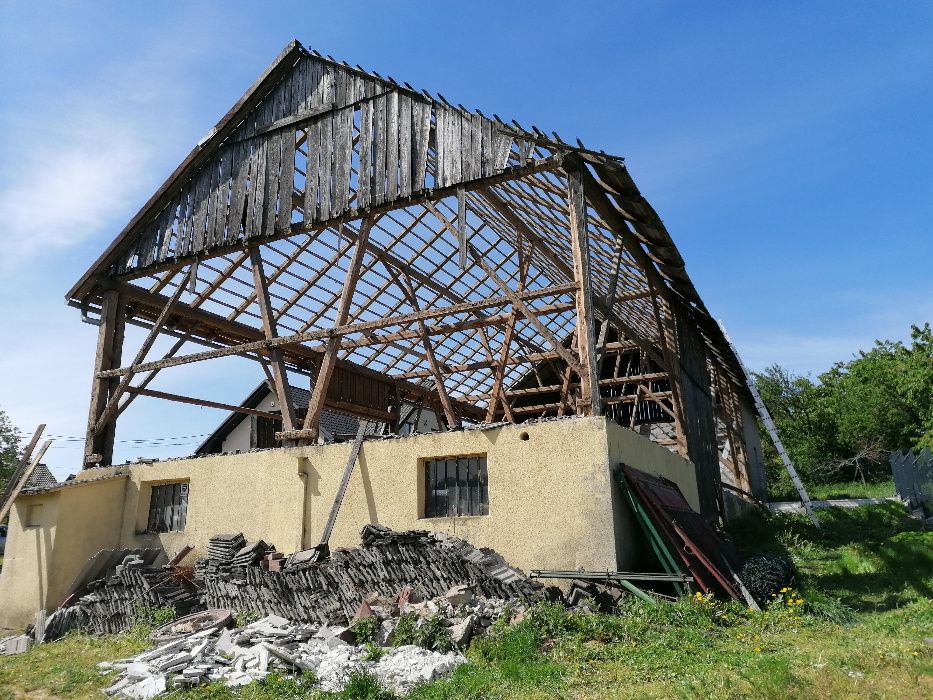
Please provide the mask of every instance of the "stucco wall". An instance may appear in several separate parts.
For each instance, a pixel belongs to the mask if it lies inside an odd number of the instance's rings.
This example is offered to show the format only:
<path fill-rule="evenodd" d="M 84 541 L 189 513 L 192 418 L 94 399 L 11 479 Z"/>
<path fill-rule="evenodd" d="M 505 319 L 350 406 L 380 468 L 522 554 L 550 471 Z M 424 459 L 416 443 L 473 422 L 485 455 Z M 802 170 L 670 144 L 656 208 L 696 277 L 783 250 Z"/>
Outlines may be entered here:
<path fill-rule="evenodd" d="M 367 523 L 380 523 L 396 529 L 424 529 L 450 532 L 480 546 L 492 546 L 515 565 L 524 568 L 615 568 L 616 560 L 604 419 L 592 418 L 414 436 L 396 440 L 365 442 L 332 536 L 332 546 L 353 546 L 359 543 L 359 530 Z M 423 461 L 428 458 L 486 454 L 489 489 L 489 516 L 422 519 L 424 499 Z M 309 497 L 306 510 L 305 543 L 310 546 L 319 541 L 349 450 L 348 444 L 306 450 Z"/>
<path fill-rule="evenodd" d="M 20 628 L 31 622 L 36 612 L 44 606 L 49 583 L 49 561 L 58 530 L 55 524 L 59 508 L 59 493 L 51 493 L 42 496 L 17 498 L 11 511 L 9 519 L 8 537 L 0 579 L 0 628 Z M 48 525 L 40 527 L 27 526 L 29 508 L 37 505 L 47 510 Z"/>
<path fill-rule="evenodd" d="M 395 528 L 448 531 L 477 545 L 493 547 L 513 564 L 524 569 L 632 569 L 642 555 L 641 535 L 611 474 L 620 461 L 676 481 L 693 507 L 699 505 L 693 465 L 645 438 L 598 417 L 429 434 L 364 442 L 330 542 L 332 547 L 357 546 L 361 527 L 372 522 Z M 0 626 L 19 626 L 30 621 L 38 607 L 56 605 L 87 558 L 102 547 L 162 547 L 170 557 L 189 543 L 196 548 L 188 560 L 205 556 L 208 538 L 219 533 L 242 532 L 249 540 L 264 539 L 286 553 L 313 546 L 320 540 L 351 446 L 347 443 L 204 457 L 81 472 L 78 480 L 118 473 L 123 477 L 71 486 L 48 494 L 19 498 L 14 509 L 7 558 L 0 581 Z M 489 515 L 452 518 L 424 518 L 424 459 L 485 454 L 489 488 Z M 152 485 L 185 480 L 189 485 L 187 523 L 183 532 L 145 533 Z M 45 527 L 23 528 L 21 523 L 30 500 L 49 505 Z"/>
<path fill-rule="evenodd" d="M 300 474 L 300 455 L 293 450 L 268 450 L 235 455 L 222 455 L 130 466 L 125 508 L 121 528 L 121 547 L 163 547 L 170 558 L 187 544 L 195 547 L 188 560 L 206 556 L 207 539 L 219 533 L 241 532 L 250 540 L 262 539 L 277 546 L 282 551 L 296 551 L 301 545 L 304 482 Z M 189 484 L 187 520 L 184 532 L 145 533 L 152 485 L 186 480 Z"/>

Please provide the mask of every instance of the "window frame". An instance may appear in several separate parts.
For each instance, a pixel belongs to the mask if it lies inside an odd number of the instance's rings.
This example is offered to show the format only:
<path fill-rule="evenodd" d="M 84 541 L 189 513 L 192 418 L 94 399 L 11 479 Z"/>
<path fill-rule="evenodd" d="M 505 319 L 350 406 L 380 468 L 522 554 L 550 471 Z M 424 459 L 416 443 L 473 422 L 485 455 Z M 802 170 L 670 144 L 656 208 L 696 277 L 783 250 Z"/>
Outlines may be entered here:
<path fill-rule="evenodd" d="M 190 493 L 190 481 L 163 482 L 151 484 L 145 532 L 149 534 L 161 534 L 173 532 L 182 532 L 186 528 L 188 504 Z"/>
<path fill-rule="evenodd" d="M 423 480 L 423 496 L 421 500 L 421 511 L 423 519 L 445 518 L 480 517 L 489 516 L 489 491 L 488 460 L 486 452 L 473 454 L 431 457 L 421 460 L 420 468 Z"/>

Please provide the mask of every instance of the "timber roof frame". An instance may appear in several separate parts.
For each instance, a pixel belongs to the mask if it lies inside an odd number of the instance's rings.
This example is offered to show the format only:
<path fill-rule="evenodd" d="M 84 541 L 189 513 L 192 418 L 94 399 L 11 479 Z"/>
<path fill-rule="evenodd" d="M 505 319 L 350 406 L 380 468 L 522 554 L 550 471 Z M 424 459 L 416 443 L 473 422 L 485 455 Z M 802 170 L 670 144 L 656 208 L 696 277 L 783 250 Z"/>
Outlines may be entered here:
<path fill-rule="evenodd" d="M 104 314 L 106 294 L 118 293 L 129 321 L 181 339 L 167 357 L 147 364 L 144 350 L 129 367 L 98 366 L 96 379 L 117 385 L 112 408 L 96 412 L 89 434 L 98 432 L 126 406 L 116 407 L 136 373 L 149 372 L 142 386 L 164 367 L 234 354 L 259 360 L 267 375 L 281 385 L 287 371 L 308 375 L 326 391 L 331 363 L 365 376 L 391 378 L 407 400 L 428 400 L 445 409 L 449 424 L 511 416 L 507 391 L 539 363 L 558 363 L 580 376 L 591 372 L 592 360 L 613 351 L 639 350 L 662 373 L 676 364 L 688 374 L 676 353 L 677 324 L 688 320 L 698 331 L 711 374 L 745 393 L 740 365 L 686 273 L 684 262 L 661 220 L 636 187 L 621 158 L 567 143 L 557 135 L 506 123 L 312 51 L 293 41 L 190 153 L 67 294 L 68 304 Z M 641 379 L 590 379 L 570 384 L 568 369 L 564 387 L 622 385 L 621 401 L 655 400 L 667 406 Z M 174 355 L 181 343 L 189 340 L 211 348 L 201 353 Z M 615 328 L 617 341 L 607 343 L 606 326 Z"/>

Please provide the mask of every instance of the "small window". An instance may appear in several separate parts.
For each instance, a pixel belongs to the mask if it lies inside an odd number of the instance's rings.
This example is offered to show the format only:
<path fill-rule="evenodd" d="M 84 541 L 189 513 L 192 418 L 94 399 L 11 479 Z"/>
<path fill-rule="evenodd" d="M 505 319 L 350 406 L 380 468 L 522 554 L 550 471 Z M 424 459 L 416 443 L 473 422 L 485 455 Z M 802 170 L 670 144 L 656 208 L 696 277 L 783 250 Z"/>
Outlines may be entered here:
<path fill-rule="evenodd" d="M 425 474 L 425 518 L 488 515 L 488 484 L 486 455 L 476 456 L 450 457 L 426 460 L 424 464 Z"/>
<path fill-rule="evenodd" d="M 151 491 L 147 532 L 161 532 L 180 531 L 185 529 L 188 501 L 189 483 L 180 483 L 153 485 Z"/>

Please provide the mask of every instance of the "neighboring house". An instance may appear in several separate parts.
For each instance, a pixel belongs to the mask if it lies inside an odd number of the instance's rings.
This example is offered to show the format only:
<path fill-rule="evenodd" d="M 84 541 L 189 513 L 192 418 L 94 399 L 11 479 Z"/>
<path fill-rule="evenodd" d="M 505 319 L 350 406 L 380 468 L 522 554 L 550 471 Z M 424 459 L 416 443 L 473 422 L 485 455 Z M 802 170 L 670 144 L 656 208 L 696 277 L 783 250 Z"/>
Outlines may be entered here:
<path fill-rule="evenodd" d="M 276 447 L 274 433 L 282 430 L 281 420 L 261 416 L 232 412 L 194 452 L 199 455 L 214 454 L 234 454 L 256 449 L 266 449 Z M 359 418 L 325 408 L 320 421 L 320 440 L 325 443 L 349 439 L 355 436 L 359 427 Z M 402 426 L 398 433 L 403 434 L 433 432 L 439 430 L 439 423 L 436 415 L 428 409 L 404 405 L 401 412 Z M 262 381 L 239 405 L 243 408 L 277 414 L 281 411 L 277 398 L 268 381 Z M 310 395 L 308 391 L 291 386 L 292 399 L 297 416 L 302 419 L 307 410 Z M 371 423 L 366 435 L 382 435 L 386 424 L 375 421 Z"/>

